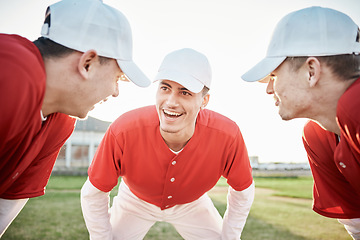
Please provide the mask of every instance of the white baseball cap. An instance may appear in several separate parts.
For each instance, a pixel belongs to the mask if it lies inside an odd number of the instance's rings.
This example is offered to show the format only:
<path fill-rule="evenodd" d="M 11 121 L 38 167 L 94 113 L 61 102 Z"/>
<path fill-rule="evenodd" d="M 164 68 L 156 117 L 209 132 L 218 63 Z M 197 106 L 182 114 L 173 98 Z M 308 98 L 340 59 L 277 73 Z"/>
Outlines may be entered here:
<path fill-rule="evenodd" d="M 313 56 L 327 56 L 334 55 L 360 53 L 359 28 L 355 22 L 348 16 L 341 12 L 332 9 L 319 7 L 310 7 L 293 12 L 283 17 L 277 25 L 273 33 L 267 52 L 266 57 L 242 76 L 243 80 L 250 82 L 261 80 L 267 77 L 273 71 L 288 57 Z"/>
<path fill-rule="evenodd" d="M 81 52 L 85 52 L 91 49 L 95 50 L 101 56 L 116 59 L 118 64 L 127 77 L 138 86 L 145 87 L 149 86 L 151 82 L 132 60 L 132 35 L 131 28 L 127 19 L 121 12 L 105 4 L 100 0 L 63 0 L 49 6 L 50 14 L 50 23 L 45 22 L 42 28 L 41 35 L 61 45 Z"/>
<path fill-rule="evenodd" d="M 205 55 L 192 49 L 188 48 L 178 50 L 174 51 L 166 55 L 162 63 L 154 80 L 154 82 L 160 80 L 170 80 L 179 83 L 190 91 L 194 93 L 198 93 L 202 90 L 204 86 L 208 87 L 210 89 L 212 73 L 210 65 L 208 60 Z"/>

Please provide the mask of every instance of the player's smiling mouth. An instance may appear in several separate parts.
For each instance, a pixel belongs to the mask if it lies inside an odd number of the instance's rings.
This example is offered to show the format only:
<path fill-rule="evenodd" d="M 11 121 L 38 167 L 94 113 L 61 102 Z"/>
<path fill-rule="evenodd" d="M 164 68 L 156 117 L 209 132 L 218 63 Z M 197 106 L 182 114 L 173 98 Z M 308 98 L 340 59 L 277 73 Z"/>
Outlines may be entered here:
<path fill-rule="evenodd" d="M 163 108 L 163 113 L 164 113 L 166 117 L 175 118 L 179 117 L 183 115 L 182 113 L 179 113 L 171 111 L 164 109 Z"/>

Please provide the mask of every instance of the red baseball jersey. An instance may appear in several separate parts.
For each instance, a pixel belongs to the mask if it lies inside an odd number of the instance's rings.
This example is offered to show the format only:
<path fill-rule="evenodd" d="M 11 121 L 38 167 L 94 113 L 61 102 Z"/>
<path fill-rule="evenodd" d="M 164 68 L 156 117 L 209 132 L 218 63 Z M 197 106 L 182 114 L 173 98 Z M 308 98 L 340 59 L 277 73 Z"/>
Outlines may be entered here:
<path fill-rule="evenodd" d="M 324 216 L 334 218 L 360 218 L 360 118 L 360 79 L 359 79 L 351 85 L 339 100 L 337 108 L 337 119 L 341 132 L 340 138 L 335 134 L 325 130 L 315 122 L 310 121 L 305 125 L 303 139 L 304 145 L 307 152 L 314 180 L 314 192 L 313 190 L 314 203 L 313 210 Z"/>
<path fill-rule="evenodd" d="M 27 198 L 39 196 L 44 194 L 44 189 L 47 183 L 60 148 L 71 134 L 74 128 L 75 120 L 67 115 L 58 113 L 52 114 L 43 123 L 40 113 L 45 91 L 46 82 L 45 67 L 40 53 L 36 46 L 28 40 L 19 36 L 15 35 L 0 34 L 0 103 L 0 115 L 0 198 L 11 199 Z"/>
<path fill-rule="evenodd" d="M 221 176 L 227 178 L 228 184 L 238 191 L 246 189 L 253 182 L 247 150 L 241 133 L 236 123 L 221 115 L 209 110 L 201 110 L 198 115 L 194 134 L 187 144 L 179 154 L 174 154 L 168 147 L 160 134 L 159 121 L 155 106 L 148 106 L 123 114 L 110 126 L 98 148 L 88 172 L 91 183 L 101 191 L 107 192 L 117 185 L 120 175 L 134 194 L 143 200 L 164 209 L 169 208 L 175 205 L 188 203 L 197 199 L 213 187 Z"/>

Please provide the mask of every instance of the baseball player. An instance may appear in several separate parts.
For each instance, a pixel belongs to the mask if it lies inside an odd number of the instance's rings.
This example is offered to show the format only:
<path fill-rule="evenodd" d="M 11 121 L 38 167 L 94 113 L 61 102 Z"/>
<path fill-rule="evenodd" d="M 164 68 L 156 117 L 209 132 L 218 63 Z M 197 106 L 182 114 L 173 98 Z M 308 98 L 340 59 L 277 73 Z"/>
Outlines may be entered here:
<path fill-rule="evenodd" d="M 310 7 L 288 14 L 276 26 L 265 58 L 241 77 L 246 81 L 262 81 L 268 83 L 266 93 L 274 95 L 275 103 L 279 108 L 279 114 L 284 121 L 296 118 L 307 118 L 312 119 L 304 126 L 303 141 L 306 149 L 314 180 L 313 199 L 314 197 L 313 210 L 317 213 L 326 217 L 339 219 L 353 239 L 360 239 L 360 114 L 360 53 L 359 28 L 352 19 L 343 13 L 332 9 L 319 7 Z"/>
<path fill-rule="evenodd" d="M 42 37 L 33 42 L 17 35 L 0 34 L 0 98 L 1 104 L 0 111 L 0 237 L 30 198 L 43 195 L 55 161 L 61 147 L 74 130 L 75 117 L 85 118 L 94 105 L 112 95 L 116 97 L 118 93 L 118 81 L 124 76 L 143 88 L 151 83 L 132 61 L 132 40 L 130 27 L 128 21 L 122 13 L 98 0 L 64 0 L 50 6 L 47 11 L 45 20 L 41 33 Z"/>
<path fill-rule="evenodd" d="M 83 214 L 91 239 L 143 239 L 147 232 L 156 221 L 164 221 L 172 224 L 184 239 L 239 239 L 254 198 L 254 185 L 246 147 L 241 132 L 235 122 L 215 112 L 205 109 L 209 99 L 208 91 L 211 83 L 211 69 L 206 56 L 192 49 L 186 48 L 169 53 L 164 59 L 155 79 L 159 84 L 156 96 L 156 105 L 136 109 L 124 114 L 111 124 L 98 148 L 88 172 L 89 177 L 81 191 L 81 202 Z M 215 186 L 221 176 L 225 177 L 229 185 L 227 210 L 223 220 L 206 193 Z M 109 213 L 109 193 L 117 184 L 120 176 L 122 181 Z"/>

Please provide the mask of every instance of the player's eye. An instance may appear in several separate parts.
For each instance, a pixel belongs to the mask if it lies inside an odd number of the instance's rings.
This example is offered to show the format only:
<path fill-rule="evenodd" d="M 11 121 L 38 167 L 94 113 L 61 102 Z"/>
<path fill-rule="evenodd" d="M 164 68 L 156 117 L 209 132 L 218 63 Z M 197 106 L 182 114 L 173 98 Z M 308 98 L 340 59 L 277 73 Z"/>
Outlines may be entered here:
<path fill-rule="evenodd" d="M 189 92 L 185 91 L 181 91 L 181 94 L 185 96 L 191 96 L 193 95 Z"/>

